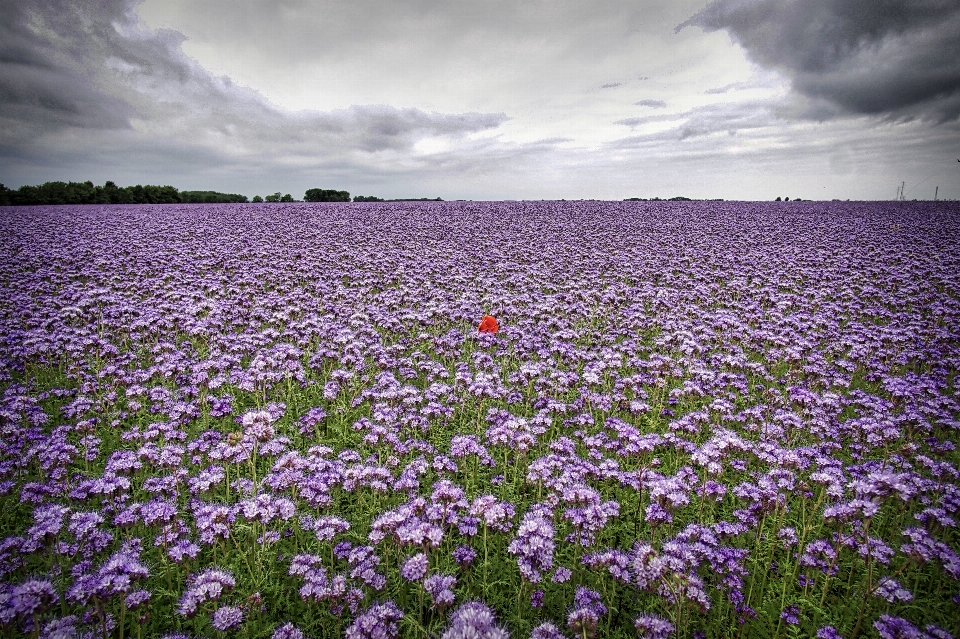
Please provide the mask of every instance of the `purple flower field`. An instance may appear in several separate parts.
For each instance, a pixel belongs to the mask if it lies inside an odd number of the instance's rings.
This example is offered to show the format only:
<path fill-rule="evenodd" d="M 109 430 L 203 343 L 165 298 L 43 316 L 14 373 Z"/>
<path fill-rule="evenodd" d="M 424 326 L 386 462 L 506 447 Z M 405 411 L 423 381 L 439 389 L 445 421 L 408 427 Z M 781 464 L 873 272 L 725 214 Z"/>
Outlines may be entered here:
<path fill-rule="evenodd" d="M 955 203 L 779 203 L 439 202 L 435 203 L 37 207 L 0 210 L 0 629 L 10 637 L 473 638 L 710 637 L 960 638 L 960 401 L 960 207 Z M 497 317 L 499 333 L 477 332 L 485 314 Z"/>

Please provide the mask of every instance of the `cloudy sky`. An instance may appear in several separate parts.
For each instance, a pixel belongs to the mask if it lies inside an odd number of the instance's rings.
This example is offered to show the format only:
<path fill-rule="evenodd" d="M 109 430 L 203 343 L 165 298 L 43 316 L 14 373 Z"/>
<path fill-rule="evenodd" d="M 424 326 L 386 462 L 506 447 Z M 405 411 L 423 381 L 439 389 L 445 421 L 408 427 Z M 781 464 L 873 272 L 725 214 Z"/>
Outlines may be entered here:
<path fill-rule="evenodd" d="M 809 199 L 893 199 L 904 181 L 908 200 L 960 197 L 960 0 L 246 0 L 0 0 L 0 180 L 9 187 L 55 180 L 158 184 L 261 195 L 279 191 L 301 199 L 307 187 L 332 188 L 388 198 L 519 199 L 670 197 L 764 200 L 782 196 Z"/>

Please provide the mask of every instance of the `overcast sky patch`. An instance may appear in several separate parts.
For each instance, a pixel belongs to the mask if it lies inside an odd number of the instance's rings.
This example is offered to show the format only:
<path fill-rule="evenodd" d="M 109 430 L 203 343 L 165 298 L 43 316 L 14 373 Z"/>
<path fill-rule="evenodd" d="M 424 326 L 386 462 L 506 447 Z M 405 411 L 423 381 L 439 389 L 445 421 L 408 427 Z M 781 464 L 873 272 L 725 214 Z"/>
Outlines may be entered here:
<path fill-rule="evenodd" d="M 960 138 L 960 4 L 940 0 L 889 0 L 875 5 L 851 0 L 681 0 L 655 2 L 558 0 L 448 2 L 355 0 L 117 0 L 44 2 L 9 0 L 0 5 L 0 181 L 10 187 L 58 179 L 153 183 L 261 195 L 279 190 L 300 197 L 307 187 L 335 188 L 388 197 L 617 199 L 676 190 L 689 197 L 771 199 L 789 189 L 791 197 L 893 197 L 888 185 L 916 179 L 916 193 L 938 181 L 941 197 L 960 198 L 956 153 Z M 870 178 L 865 180 L 851 148 L 871 153 Z"/>

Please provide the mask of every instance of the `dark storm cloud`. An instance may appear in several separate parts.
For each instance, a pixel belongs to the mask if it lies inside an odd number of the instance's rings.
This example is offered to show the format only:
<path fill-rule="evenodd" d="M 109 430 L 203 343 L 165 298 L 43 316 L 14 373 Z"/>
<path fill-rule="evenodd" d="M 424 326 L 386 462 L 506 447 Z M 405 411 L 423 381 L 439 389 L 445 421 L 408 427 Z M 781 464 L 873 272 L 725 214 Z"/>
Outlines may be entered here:
<path fill-rule="evenodd" d="M 74 64 L 65 64 L 50 45 L 48 38 L 30 28 L 30 14 L 15 3 L 3 2 L 0 6 L 0 118 L 8 135 L 11 126 L 18 122 L 32 130 L 52 126 L 77 126 L 93 128 L 116 128 L 126 126 L 131 110 L 125 103 L 97 90 Z"/>
<path fill-rule="evenodd" d="M 905 119 L 916 117 L 942 121 L 960 118 L 960 3 L 955 0 L 715 0 L 676 28 L 677 32 L 687 26 L 698 26 L 707 31 L 726 30 L 756 63 L 787 74 L 795 90 L 811 99 L 825 101 L 857 114 L 876 114 Z"/>
<path fill-rule="evenodd" d="M 182 52 L 183 36 L 174 30 L 145 30 L 136 14 L 138 0 L 112 0 L 63 2 L 26 0 L 0 4 L 0 124 L 0 155 L 36 159 L 75 152 L 64 143 L 63 131 L 70 128 L 74 140 L 84 139 L 84 131 L 101 131 L 100 146 L 130 144 L 130 133 L 137 134 L 140 146 L 178 146 L 184 154 L 197 154 L 204 146 L 225 163 L 236 156 L 319 157 L 346 153 L 410 149 L 419 138 L 430 136 L 460 136 L 497 127 L 508 119 L 503 113 L 446 114 L 381 105 L 356 106 L 327 112 L 289 112 L 274 107 L 256 91 L 237 85 L 225 76 L 214 76 Z"/>

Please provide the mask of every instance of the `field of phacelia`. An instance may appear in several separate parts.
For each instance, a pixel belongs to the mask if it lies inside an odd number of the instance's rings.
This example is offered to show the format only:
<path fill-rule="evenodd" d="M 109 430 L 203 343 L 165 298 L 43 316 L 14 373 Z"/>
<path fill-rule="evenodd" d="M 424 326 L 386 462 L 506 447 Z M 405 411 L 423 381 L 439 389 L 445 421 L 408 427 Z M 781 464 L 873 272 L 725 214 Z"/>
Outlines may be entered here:
<path fill-rule="evenodd" d="M 387 638 L 810 637 L 942 638 L 960 635 L 960 480 L 958 370 L 960 363 L 960 208 L 951 203 L 646 203 L 542 202 L 15 208 L 0 214 L 0 628 L 6 636 L 99 637 Z"/>

